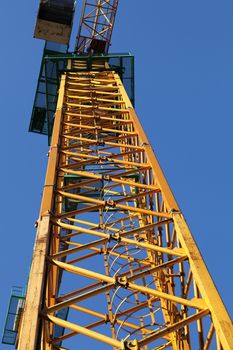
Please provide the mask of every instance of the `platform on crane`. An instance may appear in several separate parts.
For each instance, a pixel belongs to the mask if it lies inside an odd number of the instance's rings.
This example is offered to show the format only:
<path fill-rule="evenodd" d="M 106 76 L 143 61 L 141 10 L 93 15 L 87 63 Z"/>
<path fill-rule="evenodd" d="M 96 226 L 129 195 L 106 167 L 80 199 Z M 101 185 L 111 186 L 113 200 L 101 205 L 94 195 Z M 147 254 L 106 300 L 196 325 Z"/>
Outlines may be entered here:
<path fill-rule="evenodd" d="M 34 34 L 35 38 L 51 41 L 63 44 L 68 44 L 70 39 L 71 32 L 74 13 L 75 7 L 75 0 L 41 0 L 39 6 L 36 23 Z"/>
<path fill-rule="evenodd" d="M 20 316 L 24 306 L 25 296 L 25 292 L 23 288 L 19 287 L 12 287 L 9 306 L 8 309 L 5 325 L 3 334 L 2 341 L 3 344 L 14 345 L 16 342 L 20 320 Z"/>
<path fill-rule="evenodd" d="M 29 130 L 33 132 L 47 135 L 51 135 L 52 131 L 53 116 L 56 106 L 57 98 L 57 94 L 59 79 L 59 72 L 65 68 L 63 60 L 59 62 L 50 60 L 45 61 L 45 57 L 49 57 L 67 53 L 68 45 L 61 45 L 51 42 L 46 41 L 45 44 L 39 76 L 33 108 L 32 115 L 30 123 Z"/>
<path fill-rule="evenodd" d="M 60 77 L 61 73 L 65 71 L 90 71 L 113 70 L 119 74 L 133 106 L 135 101 L 134 94 L 134 56 L 128 53 L 126 54 L 119 53 L 121 54 L 79 55 L 71 53 L 66 53 L 68 47 L 64 45 L 61 45 L 54 46 L 54 43 L 46 42 L 42 60 L 40 72 L 33 107 L 32 114 L 30 122 L 29 131 L 41 134 L 48 135 L 49 141 L 52 133 L 54 115 L 56 107 Z M 78 68 L 67 69 L 68 60 L 77 61 L 82 65 Z M 108 64 L 109 68 L 93 67 L 99 62 Z"/>

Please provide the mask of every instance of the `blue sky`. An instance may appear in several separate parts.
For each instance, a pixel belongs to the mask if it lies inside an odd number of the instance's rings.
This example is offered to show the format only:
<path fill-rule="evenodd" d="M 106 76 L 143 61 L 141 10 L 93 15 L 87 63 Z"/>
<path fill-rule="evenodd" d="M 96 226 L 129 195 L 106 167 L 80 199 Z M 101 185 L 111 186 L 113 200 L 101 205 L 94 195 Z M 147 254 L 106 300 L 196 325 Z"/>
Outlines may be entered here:
<path fill-rule="evenodd" d="M 202 0 L 190 1 L 185 0 L 169 1 L 162 0 L 146 1 L 120 0 L 120 4 L 111 47 L 111 52 L 125 52 L 129 51 L 135 55 L 136 69 L 136 109 L 146 132 L 165 173 L 169 183 L 181 207 L 221 295 L 232 317 L 233 314 L 232 293 L 232 259 L 233 233 L 232 227 L 233 169 L 232 155 L 233 145 L 233 106 L 232 102 L 233 90 L 233 48 L 232 44 L 233 30 L 233 3 L 229 0 Z M 38 0 L 18 2 L 4 2 L 1 6 L 2 13 L 1 26 L 2 31 L 1 78 L 0 93 L 2 130 L 0 139 L 2 152 L 1 191 L 1 228 L 2 246 L 0 258 L 0 275 L 2 286 L 0 293 L 0 333 L 3 328 L 11 286 L 15 285 L 24 286 L 27 280 L 35 234 L 34 223 L 37 219 L 46 168 L 47 138 L 27 132 L 39 70 L 42 53 L 43 42 L 32 38 L 38 4 Z M 1 345 L 0 349 L 5 350 L 11 347 Z"/>

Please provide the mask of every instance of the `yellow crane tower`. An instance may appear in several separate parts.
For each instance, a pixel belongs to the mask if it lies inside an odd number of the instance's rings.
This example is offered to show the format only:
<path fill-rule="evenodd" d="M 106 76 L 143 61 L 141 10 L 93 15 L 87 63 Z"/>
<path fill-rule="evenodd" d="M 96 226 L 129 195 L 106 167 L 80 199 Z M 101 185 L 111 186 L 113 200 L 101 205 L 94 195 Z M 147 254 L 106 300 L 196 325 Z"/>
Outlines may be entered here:
<path fill-rule="evenodd" d="M 31 268 L 25 301 L 23 295 L 15 294 L 17 307 L 14 325 L 11 330 L 6 330 L 5 339 L 13 335 L 17 350 L 57 350 L 73 349 L 156 350 L 168 349 L 183 350 L 233 349 L 233 335 L 232 322 L 218 293 L 180 209 L 171 191 L 134 109 L 133 58 L 130 54 L 117 55 L 108 53 L 119 0 L 85 0 L 74 53 L 68 53 L 67 49 L 71 31 L 75 4 L 74 0 L 46 1 L 41 0 L 36 25 L 35 36 L 46 40 L 44 53 L 30 127 L 30 131 L 47 134 L 49 138 L 50 148 L 47 172 L 39 217 Z M 83 335 L 89 345 L 82 346 Z"/>

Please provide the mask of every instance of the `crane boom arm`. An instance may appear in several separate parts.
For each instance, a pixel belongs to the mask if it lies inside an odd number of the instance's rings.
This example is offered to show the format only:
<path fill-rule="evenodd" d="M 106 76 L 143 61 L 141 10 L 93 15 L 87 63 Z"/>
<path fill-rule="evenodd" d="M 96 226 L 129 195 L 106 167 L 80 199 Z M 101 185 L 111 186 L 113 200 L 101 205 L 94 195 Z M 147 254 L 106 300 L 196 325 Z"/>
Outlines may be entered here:
<path fill-rule="evenodd" d="M 79 53 L 107 53 L 109 49 L 110 44 L 116 15 L 118 6 L 119 0 L 85 0 L 83 7 L 78 34 L 76 40 L 75 52 Z"/>

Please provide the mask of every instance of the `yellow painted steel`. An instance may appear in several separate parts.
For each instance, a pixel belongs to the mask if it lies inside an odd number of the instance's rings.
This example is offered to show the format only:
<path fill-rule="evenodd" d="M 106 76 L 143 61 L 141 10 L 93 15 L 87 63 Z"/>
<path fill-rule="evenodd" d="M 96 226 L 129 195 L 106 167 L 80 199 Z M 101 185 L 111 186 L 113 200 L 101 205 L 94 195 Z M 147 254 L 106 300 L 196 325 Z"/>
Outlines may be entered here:
<path fill-rule="evenodd" d="M 233 331 L 230 319 L 183 217 L 118 75 L 112 71 L 69 72 L 62 79 L 43 198 L 24 313 L 19 339 L 18 350 L 79 349 L 81 344 L 88 344 L 88 348 L 109 348 L 125 350 L 130 349 L 156 350 L 170 348 L 178 350 L 221 348 L 225 350 L 233 350 Z"/>

